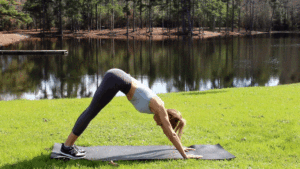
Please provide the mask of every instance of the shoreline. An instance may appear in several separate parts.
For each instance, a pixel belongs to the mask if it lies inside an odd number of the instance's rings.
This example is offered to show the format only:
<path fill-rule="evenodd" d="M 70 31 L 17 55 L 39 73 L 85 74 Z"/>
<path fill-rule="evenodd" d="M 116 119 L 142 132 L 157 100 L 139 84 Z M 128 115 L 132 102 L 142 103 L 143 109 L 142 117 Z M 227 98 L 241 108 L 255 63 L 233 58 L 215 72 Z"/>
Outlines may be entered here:
<path fill-rule="evenodd" d="M 0 47 L 5 46 L 7 46 L 14 43 L 30 38 L 30 36 L 26 35 L 22 35 L 17 33 L 7 34 L 3 34 L 1 31 L 0 34 Z"/>
<path fill-rule="evenodd" d="M 79 39 L 84 38 L 88 38 L 115 39 L 128 40 L 126 39 L 144 40 L 148 40 L 150 39 L 156 41 L 160 41 L 164 39 L 177 39 L 181 37 L 177 35 L 177 29 L 163 29 L 160 27 L 154 27 L 152 32 L 149 32 L 147 28 L 139 29 L 138 27 L 134 33 L 133 29 L 129 29 L 127 36 L 127 29 L 122 28 L 118 28 L 111 30 L 106 29 L 102 30 L 93 30 L 89 31 L 81 30 L 75 33 L 74 33 L 69 30 L 65 30 L 63 36 L 68 38 L 70 37 Z M 57 29 L 51 29 L 51 31 L 46 31 L 44 36 L 40 33 L 40 29 L 36 30 L 35 28 L 30 30 L 25 30 L 3 31 L 0 32 L 0 47 L 5 46 L 27 39 L 39 37 L 43 37 L 56 38 L 61 36 L 56 34 Z M 261 32 L 257 31 L 247 32 L 245 30 L 241 30 L 239 33 L 236 28 L 235 31 L 226 33 L 222 28 L 221 32 L 204 31 L 200 33 L 198 28 L 194 28 L 193 35 L 193 39 L 203 39 L 215 37 L 236 36 L 253 35 L 269 33 L 267 32 Z M 274 31 L 270 33 L 280 33 L 279 31 Z M 286 33 L 289 31 L 284 31 L 282 33 Z M 295 32 L 288 32 L 291 33 L 297 33 Z"/>

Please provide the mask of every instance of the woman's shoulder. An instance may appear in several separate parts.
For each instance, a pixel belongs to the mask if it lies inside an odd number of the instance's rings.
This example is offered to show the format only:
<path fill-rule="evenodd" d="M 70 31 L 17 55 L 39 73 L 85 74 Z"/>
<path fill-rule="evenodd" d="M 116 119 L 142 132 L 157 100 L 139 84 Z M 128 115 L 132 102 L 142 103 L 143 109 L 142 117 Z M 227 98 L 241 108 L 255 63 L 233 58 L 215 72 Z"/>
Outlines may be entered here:
<path fill-rule="evenodd" d="M 158 110 L 159 109 L 164 108 L 164 102 L 157 96 L 155 96 L 151 98 L 150 103 L 149 105 L 150 109 L 154 110 Z"/>

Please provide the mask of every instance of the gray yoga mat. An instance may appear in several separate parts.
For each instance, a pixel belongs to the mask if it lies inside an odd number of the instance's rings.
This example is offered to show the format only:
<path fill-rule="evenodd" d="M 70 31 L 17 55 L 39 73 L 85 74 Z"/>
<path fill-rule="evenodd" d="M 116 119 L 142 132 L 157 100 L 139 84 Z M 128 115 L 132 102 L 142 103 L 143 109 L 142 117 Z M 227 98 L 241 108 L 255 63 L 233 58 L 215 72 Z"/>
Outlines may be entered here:
<path fill-rule="evenodd" d="M 184 159 L 177 150 L 176 150 L 174 146 L 168 146 L 162 145 L 164 146 L 102 146 L 84 147 L 78 146 L 79 148 L 83 148 L 86 152 L 86 157 L 83 159 L 92 160 L 96 160 L 107 161 L 114 160 L 112 161 L 125 160 L 146 160 L 169 159 Z M 185 154 L 201 155 L 204 157 L 201 159 L 212 160 L 219 160 L 230 159 L 235 158 L 235 156 L 226 151 L 221 145 L 217 144 L 218 145 L 194 145 L 189 147 L 197 150 L 193 151 L 190 151 Z M 55 143 L 50 158 L 57 158 L 55 159 L 63 158 L 67 158 L 59 153 L 62 144 L 59 143 Z"/>

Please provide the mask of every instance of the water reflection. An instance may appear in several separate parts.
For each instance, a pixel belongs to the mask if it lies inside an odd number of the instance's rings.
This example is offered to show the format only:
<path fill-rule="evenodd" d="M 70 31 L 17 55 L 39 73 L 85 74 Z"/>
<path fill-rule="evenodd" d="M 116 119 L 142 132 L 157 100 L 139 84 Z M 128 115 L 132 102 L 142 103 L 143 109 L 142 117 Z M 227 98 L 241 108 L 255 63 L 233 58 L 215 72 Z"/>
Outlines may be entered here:
<path fill-rule="evenodd" d="M 162 93 L 184 91 L 207 90 L 217 88 L 259 86 L 270 86 L 300 82 L 300 67 L 299 50 L 300 38 L 298 34 L 291 34 L 285 35 L 276 34 L 245 37 L 216 38 L 203 40 L 194 40 L 187 38 L 176 40 L 153 41 L 150 39 L 146 41 L 130 40 L 98 39 L 36 39 L 19 43 L 2 49 L 19 50 L 48 49 L 63 49 L 69 52 L 69 56 L 0 56 L 0 100 L 23 99 L 47 99 L 73 97 L 77 98 L 92 97 L 104 74 L 107 70 L 114 67 L 122 69 L 149 87 L 156 93 Z"/>

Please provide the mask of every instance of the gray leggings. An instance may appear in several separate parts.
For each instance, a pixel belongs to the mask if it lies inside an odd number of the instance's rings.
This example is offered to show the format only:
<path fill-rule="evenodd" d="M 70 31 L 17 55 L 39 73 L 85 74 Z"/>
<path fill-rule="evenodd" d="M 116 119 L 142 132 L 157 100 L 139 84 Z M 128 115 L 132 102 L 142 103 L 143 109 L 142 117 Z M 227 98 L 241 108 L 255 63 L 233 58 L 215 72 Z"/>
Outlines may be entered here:
<path fill-rule="evenodd" d="M 72 131 L 76 136 L 80 136 L 85 129 L 93 118 L 110 102 L 117 93 L 119 91 L 121 91 L 126 95 L 129 91 L 131 87 L 131 82 L 132 80 L 130 75 L 119 69 L 111 69 L 106 72 L 102 81 L 100 85 L 96 91 L 92 100 L 88 108 L 80 115 L 75 124 Z"/>

